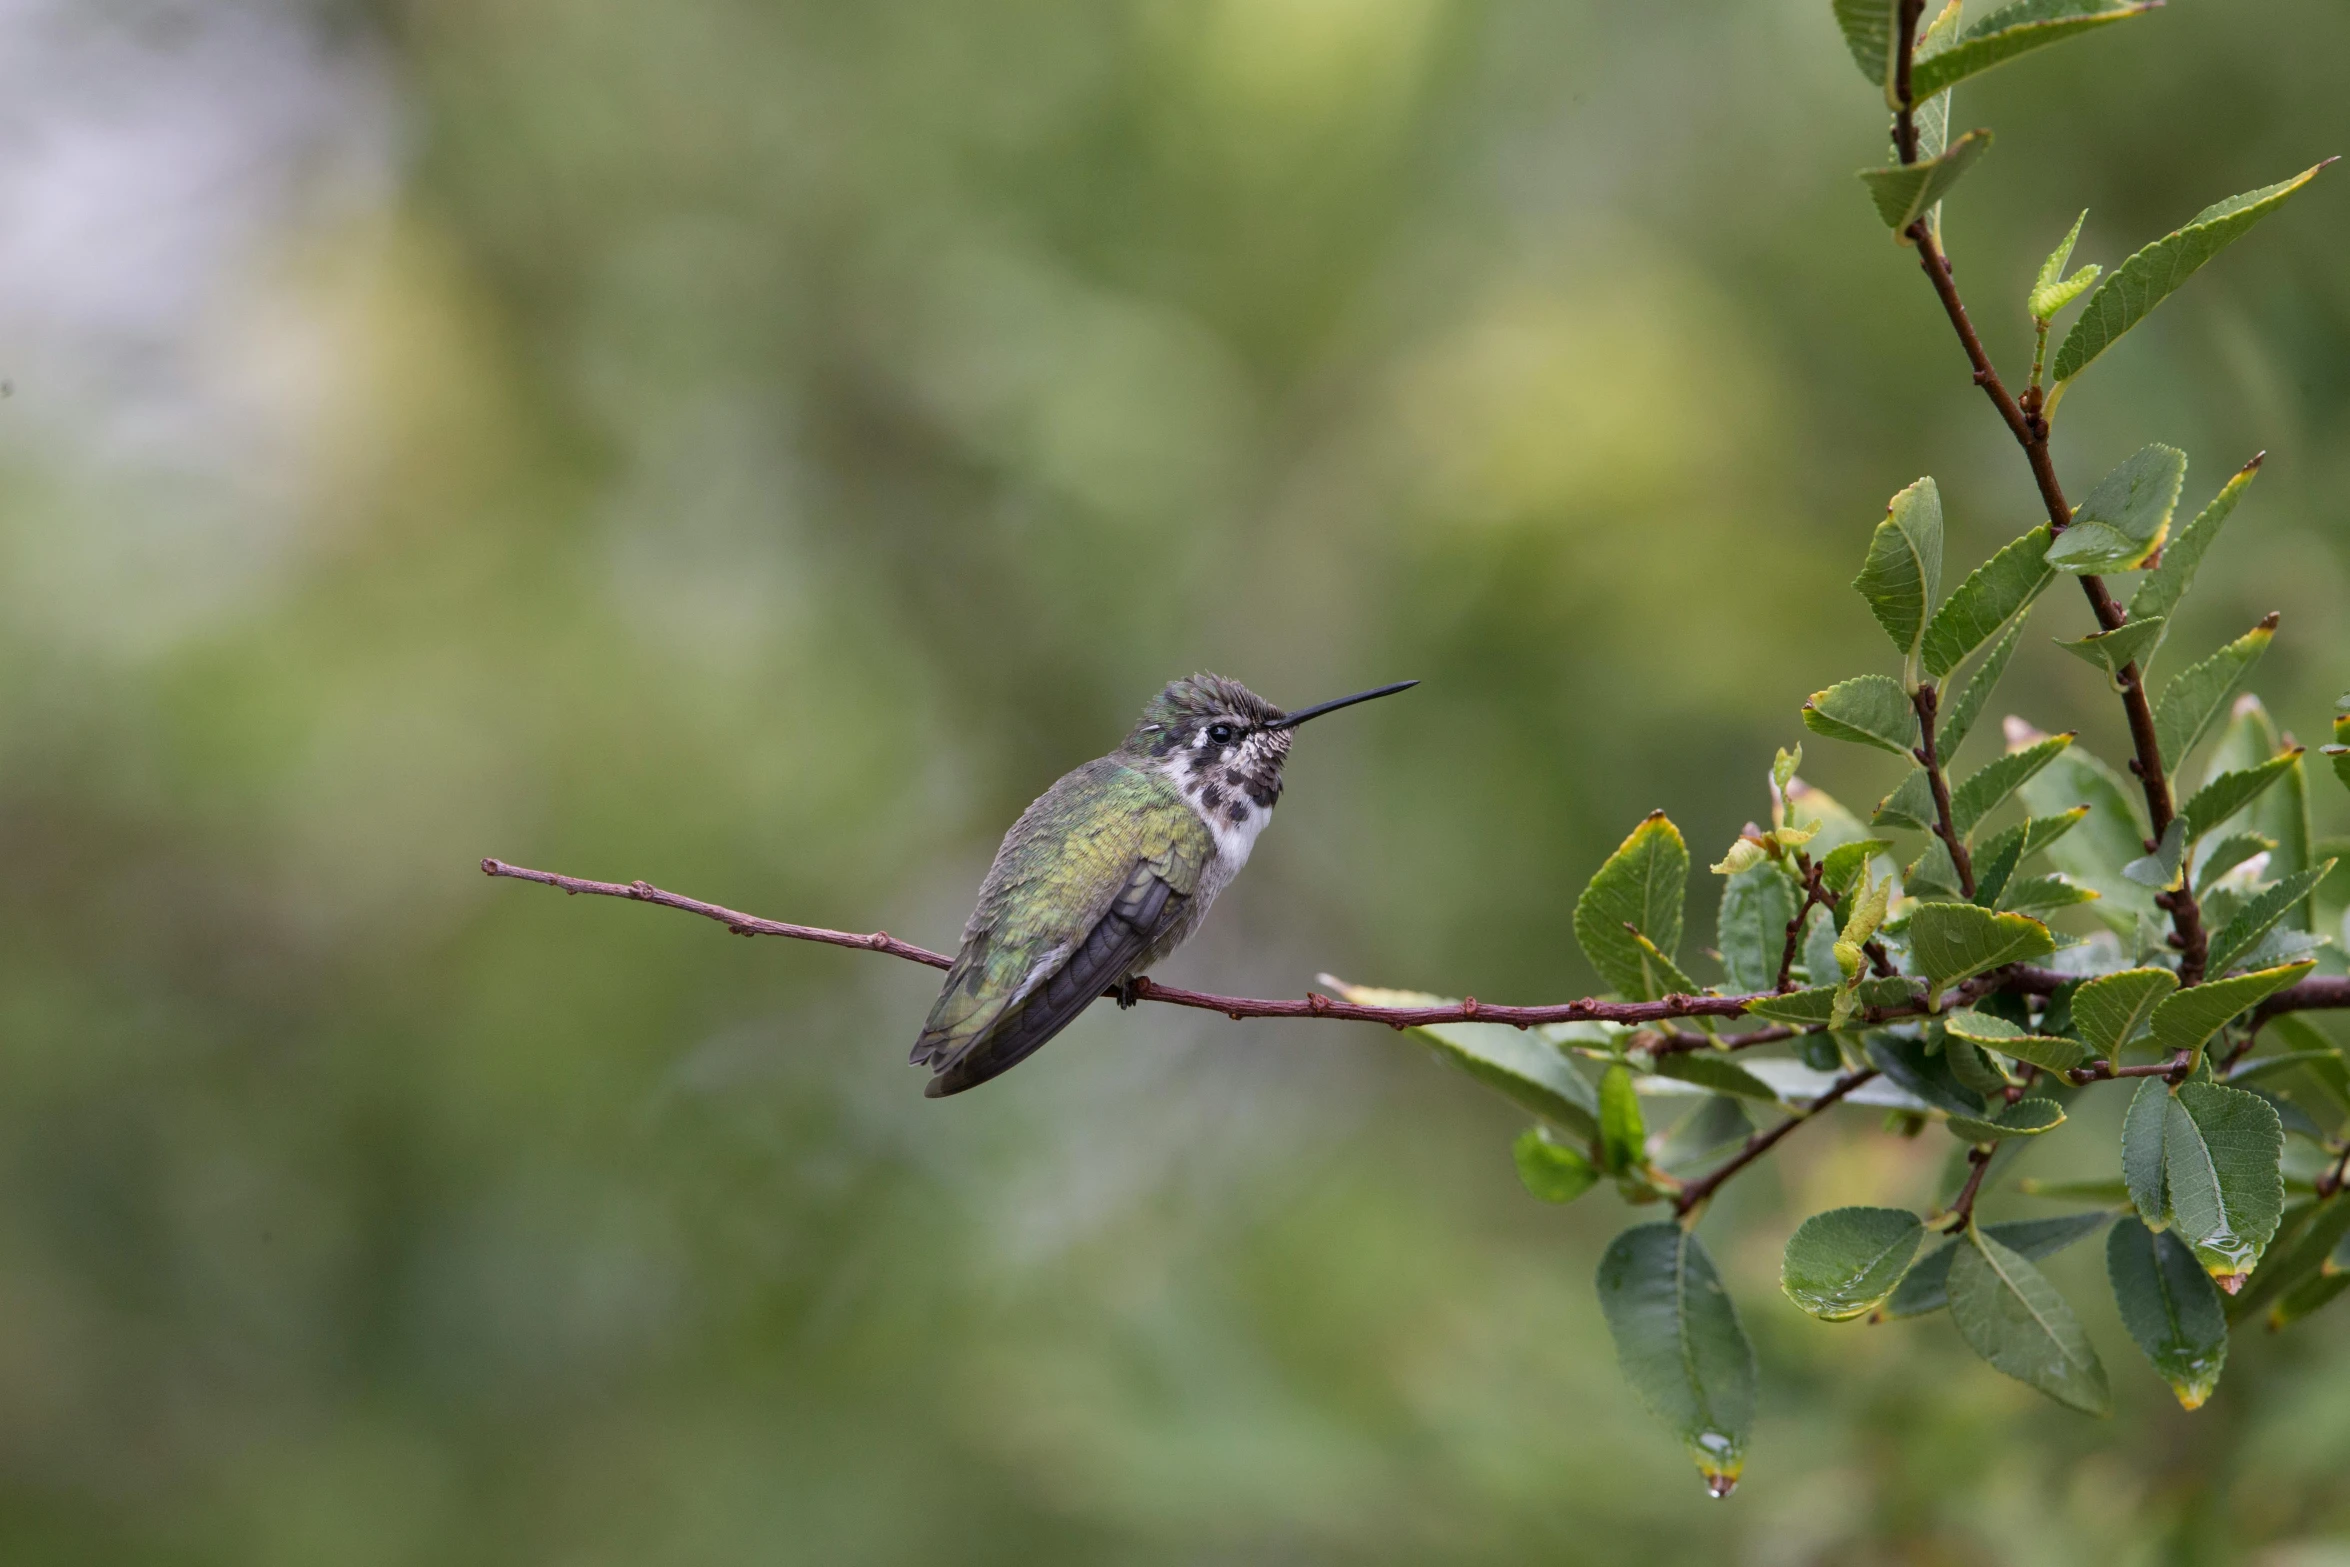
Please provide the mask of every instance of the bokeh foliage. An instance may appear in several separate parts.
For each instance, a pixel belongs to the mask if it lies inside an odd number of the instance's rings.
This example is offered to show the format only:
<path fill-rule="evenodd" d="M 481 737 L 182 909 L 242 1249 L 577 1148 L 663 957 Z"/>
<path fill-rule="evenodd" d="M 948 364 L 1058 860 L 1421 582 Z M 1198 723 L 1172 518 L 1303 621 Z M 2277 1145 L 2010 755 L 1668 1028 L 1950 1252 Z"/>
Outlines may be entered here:
<path fill-rule="evenodd" d="M 14 892 L 0 918 L 0 1546 L 22 1562 L 1431 1561 L 2237 1560 L 2350 1531 L 2350 1361 L 2337 1320 L 2236 1345 L 2221 1393 L 2191 1421 L 2150 1378 L 2117 1379 L 2117 1421 L 2079 1421 L 1981 1369 L 1949 1327 L 1829 1328 L 1777 1300 L 1786 1233 L 1856 1189 L 1923 1208 L 1944 1183 L 1937 1146 L 1819 1129 L 1723 1196 L 1741 1238 L 1714 1257 L 1756 1343 L 1762 1420 L 1746 1494 L 1713 1508 L 1619 1380 L 1590 1280 L 1620 1213 L 1528 1203 L 1507 1152 L 1519 1118 L 1384 1031 L 1105 1013 L 984 1094 L 928 1104 L 900 1057 L 930 999 L 916 970 L 480 880 L 484 852 L 945 945 L 1001 827 L 1053 775 L 1110 745 L 1160 681 L 1205 665 L 1290 702 L 1411 675 L 1427 685 L 1301 743 L 1281 824 L 1168 979 L 1292 995 L 1320 968 L 1490 998 L 1556 999 L 1594 988 L 1570 932 L 1576 892 L 1630 822 L 1664 804 L 1700 846 L 1734 836 L 1804 695 L 1883 652 L 1845 578 L 1893 489 L 1936 473 L 1954 560 L 1980 560 L 2036 514 L 1936 310 L 1849 177 L 1881 149 L 1818 0 L 1657 8 L 1503 0 L 701 0 L 273 6 L 92 7 L 158 51 L 240 12 L 300 30 L 390 96 L 404 140 L 389 183 L 267 235 L 206 327 L 217 362 L 272 375 L 289 340 L 311 352 L 256 500 L 224 512 L 198 476 L 133 468 L 29 377 L 0 408 L 0 829 Z M 2063 419 L 2075 492 L 2151 440 L 2271 463 L 2171 635 L 2201 650 L 2283 611 L 2259 684 L 2277 714 L 2330 712 L 2350 637 L 2350 206 L 2323 182 L 2101 359 Z M 2074 211 L 2108 267 L 2204 199 L 2350 144 L 2350 18 L 2325 0 L 2177 1 L 2157 17 L 2009 65 L 1963 90 L 2002 139 L 1947 220 L 1971 297 L 2017 299 Z M 2113 734 L 2103 675 L 2047 655 L 2018 659 L 2000 699 L 2050 733 Z M 1831 793 L 1874 799 L 1880 771 L 1860 749 L 1811 763 Z M 1983 313 L 2003 364 L 2029 357 L 2029 321 Z M 2102 1276 L 2086 1245 L 2047 1260 L 2060 1284 Z M 2003 1189 L 1989 1217 L 2049 1214 Z"/>

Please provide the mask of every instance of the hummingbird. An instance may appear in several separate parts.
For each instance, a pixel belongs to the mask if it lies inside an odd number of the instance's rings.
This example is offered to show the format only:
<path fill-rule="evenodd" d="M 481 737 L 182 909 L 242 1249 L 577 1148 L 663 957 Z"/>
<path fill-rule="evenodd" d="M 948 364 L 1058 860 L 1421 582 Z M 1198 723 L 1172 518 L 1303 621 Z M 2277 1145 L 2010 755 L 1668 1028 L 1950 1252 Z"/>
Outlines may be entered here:
<path fill-rule="evenodd" d="M 1153 697 L 1115 752 L 1069 771 L 1026 809 L 1006 835 L 981 888 L 958 953 L 909 1059 L 934 1070 L 925 1095 L 938 1098 L 968 1090 L 1012 1068 L 1065 1027 L 1095 999 L 1114 991 L 1121 1007 L 1135 1004 L 1137 976 L 1171 953 L 1198 927 L 1216 896 L 1245 864 L 1282 791 L 1282 771 L 1296 727 L 1325 713 L 1408 689 L 1418 681 L 1395 683 L 1287 713 L 1230 679 L 1202 672 L 1173 682 Z"/>

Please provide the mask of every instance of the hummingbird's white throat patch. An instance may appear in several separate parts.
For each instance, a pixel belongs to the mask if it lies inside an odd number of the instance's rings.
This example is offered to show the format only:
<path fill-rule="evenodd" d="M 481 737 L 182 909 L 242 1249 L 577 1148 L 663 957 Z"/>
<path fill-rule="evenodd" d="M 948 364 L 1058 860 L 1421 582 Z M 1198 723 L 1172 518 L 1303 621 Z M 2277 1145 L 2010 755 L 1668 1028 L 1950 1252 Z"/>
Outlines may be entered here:
<path fill-rule="evenodd" d="M 1291 739 L 1285 731 L 1257 729 L 1219 747 L 1203 724 L 1186 745 L 1166 758 L 1162 769 L 1186 802 L 1210 829 L 1218 850 L 1210 878 L 1220 887 L 1246 863 L 1281 791 L 1281 770 Z"/>

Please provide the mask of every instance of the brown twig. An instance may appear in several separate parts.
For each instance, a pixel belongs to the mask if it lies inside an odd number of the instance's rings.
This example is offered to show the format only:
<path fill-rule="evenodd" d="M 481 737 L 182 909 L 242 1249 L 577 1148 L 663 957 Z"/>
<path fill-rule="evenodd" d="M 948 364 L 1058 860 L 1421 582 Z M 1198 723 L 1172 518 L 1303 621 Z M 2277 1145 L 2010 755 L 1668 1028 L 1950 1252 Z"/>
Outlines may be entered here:
<path fill-rule="evenodd" d="M 1685 1186 L 1675 1200 L 1675 1214 L 1684 1218 L 1712 1195 L 1722 1184 L 1768 1152 L 1786 1136 L 1879 1074 L 1873 1068 L 1858 1070 L 1838 1080 L 1806 1109 L 1748 1138 L 1740 1151 L 1708 1175 Z"/>
<path fill-rule="evenodd" d="M 1825 889 L 1822 869 L 1797 850 L 1797 862 L 1801 870 L 1805 896 L 1795 916 L 1786 925 L 1784 946 L 1774 985 L 1776 992 L 1786 993 L 1794 989 L 1792 971 L 1808 915 L 1812 908 L 1822 906 L 1834 910 L 1836 896 Z"/>
<path fill-rule="evenodd" d="M 1649 1002 L 1611 1002 L 1588 998 L 1542 1006 L 1505 1006 L 1468 999 L 1442 1007 L 1367 1007 L 1312 993 L 1301 999 L 1268 1000 L 1197 992 L 1138 980 L 1135 998 L 1223 1013 L 1232 1018 L 1303 1018 L 1375 1022 L 1398 1028 L 1457 1022 L 1488 1022 L 1523 1027 L 1552 1022 L 1597 1021 L 1642 1025 L 1695 1016 L 1743 1016 L 1748 1004 L 1776 999 L 1776 992 L 1726 996 L 1676 995 Z M 881 933 L 856 933 L 771 920 L 660 889 L 642 881 L 625 884 L 596 881 L 527 868 L 490 858 L 480 862 L 485 875 L 546 885 L 574 895 L 586 894 L 646 903 L 699 915 L 742 935 L 767 935 L 884 953 L 935 968 L 948 968 L 952 958 Z M 1949 998 L 1961 1003 L 1998 991 L 2047 996 L 2077 977 L 2019 963 L 1965 982 Z M 2350 1008 L 2350 978 L 2306 979 L 2264 1001 L 2258 1016 L 2303 1009 Z M 1923 1004 L 1869 1010 L 1860 1021 L 1880 1022 L 1919 1014 Z M 1754 1045 L 1794 1035 L 1773 1026 L 1729 1039 Z"/>
<path fill-rule="evenodd" d="M 1921 742 L 1911 753 L 1927 774 L 1937 813 L 1936 834 L 1943 842 L 1952 861 L 1964 896 L 1971 901 L 1976 893 L 1975 875 L 1967 848 L 1955 825 L 1952 798 L 1937 747 L 1938 692 L 1934 682 L 1923 681 L 1911 695 L 1921 726 Z"/>
<path fill-rule="evenodd" d="M 2028 409 L 2007 391 L 1975 330 L 1956 287 L 1950 264 L 1922 219 L 1905 229 L 1973 367 L 1975 383 L 1982 387 L 2024 451 L 2054 535 L 2070 525 L 2074 511 L 2063 493 L 2049 449 L 2049 426 L 2040 411 L 2037 393 L 2028 393 L 2032 407 Z M 2176 812 L 2141 673 L 2134 660 L 2117 675 L 2135 753 L 2130 769 L 2141 779 L 2153 835 L 2146 848 L 2153 852 Z M 2170 913 L 2181 958 L 2181 985 L 2200 983 L 2208 951 L 2198 903 L 2189 886 L 2158 899 Z M 2097 575 L 2079 577 L 2100 629 L 2108 632 L 2126 623 L 2126 614 Z"/>
<path fill-rule="evenodd" d="M 1946 1213 L 1951 1221 L 1947 1227 L 1953 1232 L 1965 1229 L 1971 1221 L 1975 1203 L 1994 1151 L 1989 1145 L 1977 1145 L 1969 1150 L 1970 1174 Z"/>
<path fill-rule="evenodd" d="M 1919 151 L 1912 91 L 1913 58 L 1918 24 L 1922 16 L 1925 0 L 1901 0 L 1897 24 L 1899 32 L 1893 95 L 1896 101 L 1894 138 L 1898 160 L 1905 165 L 1915 163 Z"/>

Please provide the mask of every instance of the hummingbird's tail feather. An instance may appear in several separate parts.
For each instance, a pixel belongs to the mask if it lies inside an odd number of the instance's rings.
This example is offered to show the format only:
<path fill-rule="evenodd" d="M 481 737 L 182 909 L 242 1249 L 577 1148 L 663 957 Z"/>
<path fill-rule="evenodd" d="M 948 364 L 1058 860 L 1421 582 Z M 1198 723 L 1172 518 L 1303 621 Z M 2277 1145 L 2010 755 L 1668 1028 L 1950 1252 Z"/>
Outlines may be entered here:
<path fill-rule="evenodd" d="M 1190 902 L 1145 867 L 1079 946 L 987 1026 L 958 1040 L 926 1030 L 916 1047 L 916 1060 L 933 1065 L 936 1074 L 924 1090 L 928 1097 L 943 1097 L 967 1090 L 1009 1070 L 1057 1034 L 1106 991 L 1126 979 Z"/>

